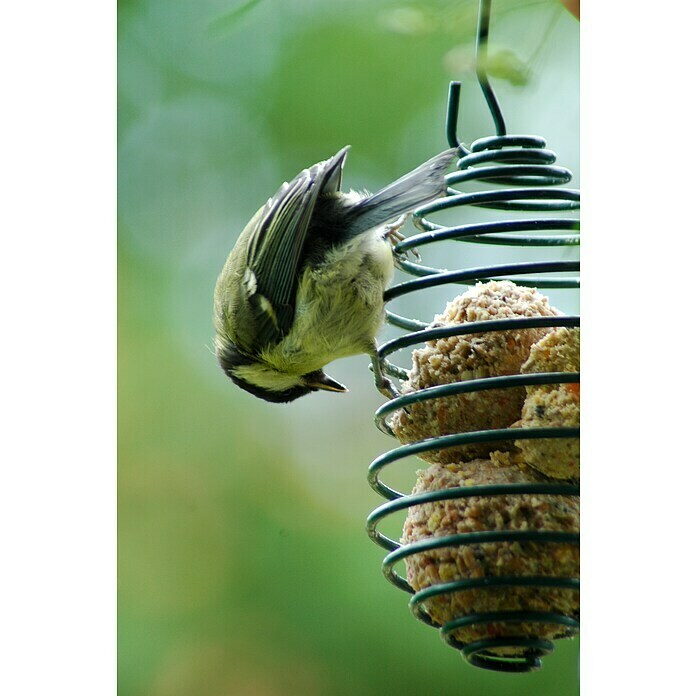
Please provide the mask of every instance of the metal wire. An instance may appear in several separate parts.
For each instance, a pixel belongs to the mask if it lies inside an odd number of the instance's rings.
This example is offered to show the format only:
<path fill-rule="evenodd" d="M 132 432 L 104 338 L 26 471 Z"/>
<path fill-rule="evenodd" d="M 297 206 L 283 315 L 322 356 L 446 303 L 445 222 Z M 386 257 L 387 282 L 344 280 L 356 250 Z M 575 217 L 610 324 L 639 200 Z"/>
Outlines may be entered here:
<path fill-rule="evenodd" d="M 546 148 L 545 139 L 530 135 L 507 135 L 503 114 L 485 72 L 491 0 L 481 0 L 477 33 L 477 77 L 493 119 L 496 135 L 475 140 L 468 148 L 458 139 L 457 128 L 461 83 L 451 82 L 447 106 L 446 133 L 448 143 L 459 150 L 458 171 L 447 176 L 448 195 L 418 210 L 412 218 L 420 233 L 401 241 L 394 250 L 398 268 L 415 277 L 386 291 L 385 302 L 435 286 L 507 279 L 524 286 L 539 288 L 561 288 L 577 292 L 579 262 L 564 259 L 446 270 L 407 260 L 406 252 L 449 241 L 514 247 L 554 249 L 579 245 L 579 219 L 558 214 L 579 209 L 579 191 L 563 187 L 573 179 L 570 170 L 556 165 L 556 154 Z M 579 487 L 568 483 L 487 485 L 446 489 L 418 494 L 405 494 L 384 483 L 380 477 L 385 467 L 410 456 L 465 444 L 528 439 L 579 438 L 579 428 L 558 427 L 554 428 L 501 429 L 450 434 L 398 447 L 376 458 L 369 467 L 368 480 L 373 489 L 388 501 L 371 513 L 366 526 L 371 539 L 389 552 L 382 565 L 387 581 L 411 595 L 410 606 L 415 617 L 428 625 L 436 626 L 423 606 L 428 600 L 474 588 L 519 587 L 544 587 L 579 592 L 578 578 L 515 576 L 459 580 L 415 591 L 395 569 L 396 564 L 410 556 L 435 549 L 511 541 L 579 545 L 579 534 L 543 531 L 487 531 L 436 537 L 404 545 L 377 530 L 382 519 L 421 504 L 472 497 L 523 494 L 579 496 Z M 532 623 L 556 625 L 559 635 L 569 636 L 579 632 L 578 618 L 553 612 L 505 611 L 464 615 L 438 627 L 445 642 L 459 650 L 470 664 L 495 671 L 524 672 L 541 668 L 541 658 L 553 652 L 553 642 L 539 638 L 506 637 L 483 639 L 465 645 L 453 636 L 458 629 L 472 625 Z M 579 316 L 557 316 L 498 320 L 432 328 L 426 322 L 387 310 L 387 322 L 409 332 L 380 346 L 378 353 L 385 374 L 405 380 L 407 372 L 387 359 L 397 351 L 440 338 L 524 328 L 579 327 Z M 546 384 L 579 383 L 580 373 L 538 373 L 485 378 L 432 387 L 392 399 L 377 410 L 375 418 L 378 429 L 393 436 L 387 419 L 397 410 L 419 402 L 465 393 Z M 530 212 L 544 215 L 447 226 L 433 222 L 429 217 L 446 209 L 495 209 L 511 214 Z M 454 186 L 478 181 L 503 187 L 465 193 Z M 494 651 L 512 647 L 522 652 L 520 657 L 504 658 Z"/>

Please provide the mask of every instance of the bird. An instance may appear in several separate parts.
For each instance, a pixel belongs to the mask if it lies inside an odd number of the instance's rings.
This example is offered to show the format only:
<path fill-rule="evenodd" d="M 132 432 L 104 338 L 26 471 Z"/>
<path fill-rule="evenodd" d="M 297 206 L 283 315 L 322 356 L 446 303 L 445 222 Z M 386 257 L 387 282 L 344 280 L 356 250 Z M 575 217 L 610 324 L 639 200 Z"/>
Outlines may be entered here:
<path fill-rule="evenodd" d="M 217 280 L 214 295 L 215 354 L 224 373 L 240 388 L 268 402 L 287 403 L 315 391 L 346 392 L 347 388 L 324 372 L 324 366 L 337 359 L 363 353 L 371 356 L 376 385 L 384 395 L 394 396 L 394 385 L 383 375 L 377 355 L 376 337 L 385 317 L 383 294 L 394 274 L 393 246 L 405 237 L 399 232 L 410 212 L 447 193 L 445 175 L 457 153 L 456 148 L 444 151 L 374 194 L 341 189 L 343 170 L 350 147 L 346 146 L 331 157 L 308 167 L 278 189 L 248 222 L 230 253 Z"/>

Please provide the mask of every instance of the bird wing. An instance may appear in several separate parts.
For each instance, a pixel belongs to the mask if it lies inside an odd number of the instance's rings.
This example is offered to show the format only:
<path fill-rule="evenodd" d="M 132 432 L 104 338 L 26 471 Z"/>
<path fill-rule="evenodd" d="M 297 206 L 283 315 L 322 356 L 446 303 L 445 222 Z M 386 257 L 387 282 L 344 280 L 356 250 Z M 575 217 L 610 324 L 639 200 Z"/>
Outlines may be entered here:
<path fill-rule="evenodd" d="M 294 319 L 296 294 L 301 270 L 300 263 L 312 217 L 318 197 L 325 193 L 334 193 L 340 190 L 343 166 L 349 150 L 346 146 L 333 157 L 304 170 L 289 183 L 285 183 L 263 208 L 254 228 L 248 248 L 246 267 L 248 271 L 244 280 L 256 324 L 255 345 L 261 347 L 278 342 L 289 332 Z"/>

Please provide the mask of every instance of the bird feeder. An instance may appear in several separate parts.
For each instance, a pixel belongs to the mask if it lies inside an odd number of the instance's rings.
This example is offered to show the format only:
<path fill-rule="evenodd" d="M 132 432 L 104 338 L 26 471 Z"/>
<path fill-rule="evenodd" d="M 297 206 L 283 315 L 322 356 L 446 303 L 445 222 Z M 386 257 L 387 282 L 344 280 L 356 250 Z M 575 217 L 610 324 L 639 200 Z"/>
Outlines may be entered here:
<path fill-rule="evenodd" d="M 461 321 L 414 319 L 387 309 L 387 321 L 406 333 L 379 346 L 380 370 L 395 381 L 395 397 L 378 408 L 375 418 L 378 429 L 394 437 L 401 418 L 423 426 L 421 435 L 376 458 L 369 467 L 368 482 L 386 501 L 367 518 L 368 536 L 388 552 L 383 562 L 384 578 L 410 596 L 410 609 L 418 620 L 437 628 L 446 643 L 459 651 L 470 664 L 495 671 L 526 672 L 541 668 L 541 658 L 552 653 L 555 639 L 575 636 L 579 630 L 579 476 L 554 477 L 558 443 L 571 453 L 577 449 L 579 426 L 534 420 L 560 394 L 579 399 L 579 366 L 572 359 L 558 366 L 548 356 L 576 350 L 579 317 L 543 309 L 536 294 L 550 288 L 579 293 L 579 261 L 563 259 L 565 249 L 579 245 L 579 191 L 567 187 L 573 173 L 555 163 L 557 158 L 540 136 L 507 134 L 504 117 L 485 71 L 491 0 L 480 0 L 477 34 L 477 77 L 495 126 L 495 134 L 464 146 L 457 134 L 461 83 L 450 83 L 445 132 L 450 146 L 458 149 L 457 171 L 447 176 L 448 195 L 417 210 L 412 219 L 419 232 L 395 245 L 396 266 L 412 277 L 386 291 L 385 302 L 438 286 L 451 286 L 458 292 L 471 288 L 442 314 L 468 312 L 484 295 L 498 306 L 515 307 L 505 314 Z M 476 339 L 485 348 L 487 338 L 532 335 L 533 330 L 552 339 L 534 340 L 523 368 L 502 374 L 467 372 L 464 379 L 436 379 L 413 386 L 416 365 L 409 371 L 391 360 L 396 352 L 415 348 L 414 357 L 450 350 L 438 348 Z M 492 394 L 519 394 L 532 418 L 500 427 L 469 426 L 445 433 L 428 431 L 428 419 L 468 416 L 458 399 L 484 400 Z M 558 259 L 502 263 L 482 267 L 447 270 L 425 264 L 431 246 L 450 244 L 452 264 L 465 257 L 468 244 L 495 245 L 503 258 L 505 249 L 524 248 L 557 251 Z M 411 492 L 402 492 L 384 482 L 385 469 L 414 455 L 430 463 Z M 392 539 L 378 529 L 384 518 L 407 514 L 402 540 Z M 460 212 L 462 224 L 446 225 L 434 222 L 444 210 Z M 482 209 L 500 211 L 500 219 L 476 221 Z M 405 253 L 417 248 L 424 259 L 409 260 Z M 431 362 L 436 365 L 453 356 L 439 354 Z M 538 463 L 524 461 L 528 451 L 535 453 Z M 404 561 L 409 572 L 396 571 Z"/>

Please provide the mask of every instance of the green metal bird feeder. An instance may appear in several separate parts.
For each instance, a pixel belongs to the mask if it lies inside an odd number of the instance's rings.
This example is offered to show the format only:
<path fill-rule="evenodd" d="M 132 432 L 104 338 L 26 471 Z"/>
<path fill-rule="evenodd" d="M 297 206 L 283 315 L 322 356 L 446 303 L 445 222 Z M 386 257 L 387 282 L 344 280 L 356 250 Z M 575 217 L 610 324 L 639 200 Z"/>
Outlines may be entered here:
<path fill-rule="evenodd" d="M 579 191 L 564 186 L 572 180 L 572 172 L 555 164 L 556 155 L 546 148 L 545 139 L 530 135 L 508 135 L 503 115 L 485 71 L 491 0 L 481 0 L 477 33 L 477 78 L 493 119 L 496 135 L 479 139 L 466 148 L 459 139 L 457 129 L 461 84 L 450 83 L 445 132 L 450 146 L 459 149 L 458 170 L 447 177 L 448 195 L 418 210 L 412 219 L 420 232 L 400 242 L 395 249 L 398 268 L 414 277 L 391 288 L 385 294 L 386 302 L 433 287 L 453 284 L 457 287 L 495 280 L 512 280 L 519 286 L 561 289 L 579 293 L 579 261 L 563 260 L 506 263 L 482 267 L 445 270 L 406 259 L 405 252 L 418 248 L 426 257 L 429 247 L 446 243 L 495 245 L 499 248 L 540 248 L 561 250 L 579 244 L 579 219 L 571 212 L 579 210 Z M 579 578 L 566 576 L 514 574 L 451 580 L 416 591 L 396 569 L 398 563 L 426 552 L 485 544 L 487 549 L 502 543 L 553 545 L 577 549 L 580 535 L 576 532 L 508 529 L 493 529 L 441 536 L 403 544 L 378 530 L 381 520 L 424 504 L 501 496 L 562 496 L 579 501 L 579 486 L 573 481 L 557 481 L 464 486 L 411 494 L 403 493 L 384 483 L 381 477 L 385 468 L 410 456 L 476 443 L 579 437 L 579 427 L 532 427 L 521 429 L 506 428 L 447 434 L 400 446 L 376 458 L 369 467 L 368 482 L 387 501 L 372 512 L 366 523 L 370 539 L 388 551 L 382 571 L 389 582 L 411 595 L 410 608 L 417 619 L 438 629 L 446 643 L 460 651 L 470 664 L 495 671 L 526 672 L 541 668 L 541 658 L 553 652 L 553 642 L 539 634 L 520 635 L 513 629 L 517 624 L 554 626 L 554 637 L 570 637 L 579 632 L 579 614 L 521 608 L 461 614 L 444 623 L 434 621 L 427 608 L 429 601 L 471 591 L 497 592 L 504 587 L 579 593 Z M 407 379 L 407 370 L 388 360 L 395 352 L 442 338 L 509 330 L 557 327 L 579 328 L 579 317 L 566 315 L 514 318 L 437 326 L 387 310 L 387 322 L 407 332 L 379 347 L 379 358 L 383 372 L 393 378 Z M 398 395 L 378 409 L 375 422 L 380 430 L 394 436 L 388 420 L 396 411 L 430 400 L 443 400 L 454 395 L 541 385 L 579 384 L 580 372 L 549 372 L 476 378 Z M 460 210 L 463 217 L 482 208 L 502 211 L 504 219 L 445 226 L 429 219 L 442 210 Z M 497 633 L 464 643 L 455 636 L 460 628 L 473 626 L 483 630 L 491 626 L 508 626 L 508 634 Z M 495 186 L 490 190 L 464 191 L 468 182 Z"/>

